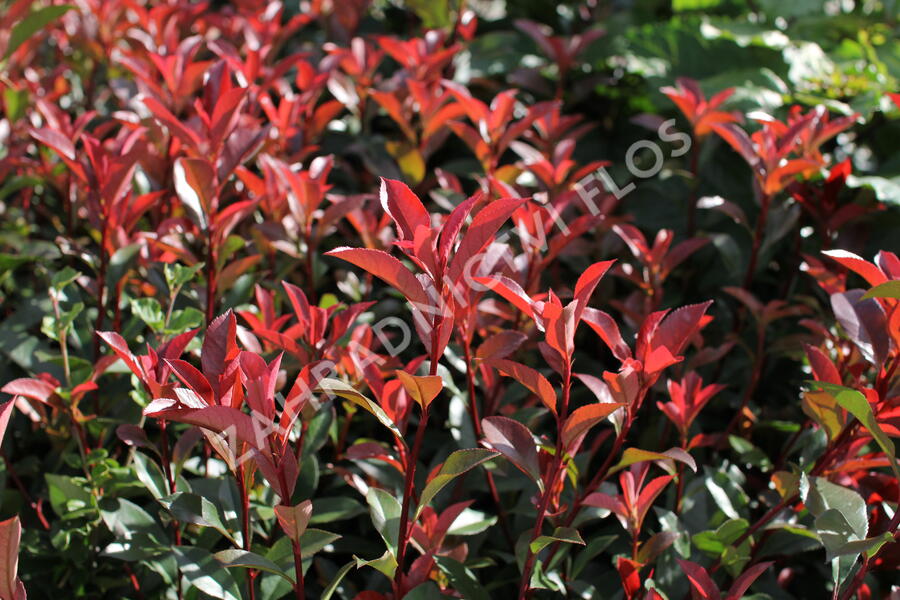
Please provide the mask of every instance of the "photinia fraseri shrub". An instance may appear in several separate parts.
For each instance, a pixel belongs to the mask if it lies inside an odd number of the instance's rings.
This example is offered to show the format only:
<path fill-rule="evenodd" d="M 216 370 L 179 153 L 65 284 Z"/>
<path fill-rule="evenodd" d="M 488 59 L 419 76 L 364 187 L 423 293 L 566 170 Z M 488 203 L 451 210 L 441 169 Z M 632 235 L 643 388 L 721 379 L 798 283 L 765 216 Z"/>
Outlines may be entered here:
<path fill-rule="evenodd" d="M 183 600 L 521 598 L 888 598 L 897 593 L 900 410 L 896 139 L 900 135 L 889 4 L 829 5 L 827 37 L 820 16 L 788 3 L 639 6 L 604 3 L 285 2 L 18 1 L 0 8 L 0 190 L 0 524 L 0 600 L 57 596 Z M 681 135 L 666 120 L 676 109 L 688 125 Z"/>

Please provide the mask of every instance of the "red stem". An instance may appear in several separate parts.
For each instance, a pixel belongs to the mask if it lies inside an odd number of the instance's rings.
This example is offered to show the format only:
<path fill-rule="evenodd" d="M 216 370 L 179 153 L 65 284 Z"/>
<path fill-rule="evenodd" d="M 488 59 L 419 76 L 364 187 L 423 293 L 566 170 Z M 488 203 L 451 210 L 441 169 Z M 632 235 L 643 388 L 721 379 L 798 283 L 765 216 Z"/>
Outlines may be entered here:
<path fill-rule="evenodd" d="M 242 517 L 242 527 L 243 547 L 245 551 L 251 552 L 252 532 L 249 495 L 247 487 L 249 483 L 246 470 L 243 463 L 238 466 L 237 481 L 241 501 Z M 248 588 L 248 596 L 249 600 L 255 600 L 255 588 L 254 583 L 255 579 L 258 574 L 256 570 L 251 569 L 247 570 L 248 578 L 247 584 Z"/>
<path fill-rule="evenodd" d="M 692 139 L 690 167 L 692 178 L 690 189 L 687 224 L 687 238 L 693 237 L 696 231 L 697 193 L 699 185 L 699 176 L 698 169 L 700 146 L 699 142 Z"/>
<path fill-rule="evenodd" d="M 414 490 L 416 465 L 419 457 L 429 416 L 429 410 L 427 406 L 423 406 L 421 416 L 417 428 L 413 446 L 407 457 L 404 489 L 398 534 L 397 563 L 393 584 L 395 595 L 399 590 L 399 585 L 404 572 L 405 555 L 411 531 L 411 525 L 409 521 L 409 513 L 412 495 Z M 439 357 L 440 330 L 443 320 L 442 315 L 436 315 L 432 323 L 431 332 L 431 343 L 429 376 L 436 376 Z"/>
<path fill-rule="evenodd" d="M 216 302 L 217 282 L 216 264 L 215 255 L 216 253 L 213 246 L 213 235 L 211 231 L 207 231 L 207 254 L 206 275 L 207 281 L 206 292 L 206 315 L 207 325 L 212 322 L 215 317 Z"/>
<path fill-rule="evenodd" d="M 764 236 L 771 196 L 767 194 L 763 194 L 761 200 L 761 209 L 758 217 L 754 234 L 750 259 L 743 283 L 743 289 L 749 290 L 755 272 L 758 259 L 758 254 L 761 247 L 763 235 Z"/>
<path fill-rule="evenodd" d="M 867 573 L 869 566 L 872 561 L 869 557 L 865 557 L 860 568 L 852 581 L 840 596 L 840 600 L 849 600 L 863 582 Z M 900 521 L 900 508 L 899 506 L 886 530 L 894 536 L 894 542 L 896 542 L 898 537 L 897 532 Z M 875 558 L 883 551 L 886 544 L 871 558 Z"/>
<path fill-rule="evenodd" d="M 291 539 L 294 562 L 295 578 L 294 589 L 296 600 L 305 600 L 305 587 L 302 566 L 302 552 L 299 542 Z M 291 498 L 283 469 L 278 469 L 278 474 L 280 487 L 281 505 L 290 506 Z"/>
<path fill-rule="evenodd" d="M 562 428 L 568 411 L 571 383 L 571 364 L 567 363 L 564 367 L 563 380 L 563 395 L 560 414 L 557 420 L 557 431 L 556 451 L 550 472 L 550 476 L 545 482 L 545 488 L 540 501 L 530 543 L 540 536 L 548 507 L 554 491 L 563 463 L 564 454 Z M 531 575 L 536 557 L 536 554 L 531 551 L 529 542 L 526 560 L 523 569 L 519 590 L 519 600 L 525 600 L 529 589 Z"/>
<path fill-rule="evenodd" d="M 460 332 L 466 365 L 466 372 L 469 400 L 469 410 L 474 432 L 477 439 L 481 439 L 483 435 L 476 398 L 475 373 L 471 358 L 471 341 L 464 333 Z M 498 516 L 503 533 L 512 548 L 515 544 L 508 522 L 506 512 L 502 505 L 492 473 L 488 470 L 484 470 L 487 485 L 498 511 Z"/>

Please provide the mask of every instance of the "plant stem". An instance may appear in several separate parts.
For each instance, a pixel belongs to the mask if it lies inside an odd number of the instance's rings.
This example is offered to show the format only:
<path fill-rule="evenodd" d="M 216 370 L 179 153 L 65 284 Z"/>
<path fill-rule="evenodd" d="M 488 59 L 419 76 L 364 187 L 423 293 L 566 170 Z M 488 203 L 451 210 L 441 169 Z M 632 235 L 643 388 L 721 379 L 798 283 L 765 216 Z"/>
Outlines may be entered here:
<path fill-rule="evenodd" d="M 758 530 L 774 518 L 783 509 L 791 505 L 800 498 L 796 494 L 788 498 L 783 499 L 771 508 L 732 543 L 733 546 L 737 548 L 746 540 Z M 720 559 L 717 559 L 709 569 L 710 574 L 715 573 L 721 565 Z"/>
<path fill-rule="evenodd" d="M 690 238 L 694 236 L 696 229 L 697 195 L 699 184 L 699 175 L 698 171 L 699 163 L 700 144 L 698 140 L 693 140 L 691 151 L 690 170 L 692 177 L 690 188 L 687 222 L 687 237 Z"/>
<path fill-rule="evenodd" d="M 767 194 L 763 194 L 761 198 L 761 208 L 760 213 L 757 219 L 752 245 L 751 254 L 742 288 L 749 291 L 755 273 L 758 260 L 758 256 L 762 243 L 762 238 L 764 237 L 768 213 L 771 200 L 771 196 Z"/>
<path fill-rule="evenodd" d="M 529 589 L 531 576 L 536 556 L 531 550 L 530 543 L 540 536 L 548 507 L 554 491 L 563 463 L 564 450 L 563 445 L 562 429 L 568 410 L 568 406 L 571 384 L 571 363 L 567 363 L 564 367 L 563 378 L 563 397 L 560 409 L 560 415 L 557 420 L 558 427 L 555 456 L 550 471 L 550 476 L 544 483 L 545 488 L 540 501 L 536 518 L 526 557 L 519 589 L 518 600 L 525 600 Z"/>
<path fill-rule="evenodd" d="M 864 580 L 871 562 L 870 558 L 875 558 L 882 552 L 887 543 L 872 557 L 864 557 L 860 568 L 851 582 L 840 596 L 840 600 L 850 600 L 850 599 Z M 897 542 L 897 531 L 900 524 L 900 508 L 899 506 L 886 530 L 894 536 L 894 542 Z"/>
<path fill-rule="evenodd" d="M 302 565 L 302 553 L 299 541 L 292 540 L 292 550 L 294 562 L 295 577 L 294 588 L 295 596 L 297 600 L 305 600 L 305 588 Z M 283 470 L 279 468 L 278 473 L 280 487 L 281 505 L 290 506 L 291 498 Z"/>
<path fill-rule="evenodd" d="M 410 535 L 409 513 L 415 482 L 415 472 L 429 417 L 429 406 L 423 406 L 412 449 L 407 457 L 405 478 L 398 535 L 397 558 L 397 567 L 394 578 L 393 585 L 396 594 L 399 589 L 399 584 L 404 572 L 405 555 Z M 442 315 L 436 315 L 432 323 L 429 375 L 433 376 L 437 374 L 439 355 L 440 330 L 443 320 Z"/>
<path fill-rule="evenodd" d="M 403 574 L 405 554 L 410 535 L 409 510 L 414 489 L 416 464 L 420 453 L 429 416 L 429 411 L 426 406 L 422 412 L 417 428 L 413 446 L 411 451 L 407 457 L 406 471 L 399 527 L 397 554 L 397 561 L 398 565 L 395 573 L 394 586 L 397 587 Z"/>
<path fill-rule="evenodd" d="M 242 517 L 242 535 L 243 547 L 245 551 L 251 552 L 252 532 L 249 495 L 247 487 L 249 482 L 247 476 L 247 472 L 243 463 L 238 465 L 237 481 L 241 503 Z M 248 569 L 247 574 L 247 578 L 248 596 L 249 600 L 255 600 L 255 589 L 254 582 L 258 572 L 252 569 Z"/>
<path fill-rule="evenodd" d="M 625 441 L 631 426 L 632 419 L 630 417 L 626 421 L 621 431 L 614 440 L 613 445 L 603 464 L 589 483 L 582 493 L 577 496 L 570 509 L 562 526 L 568 527 L 572 525 L 583 506 L 584 501 L 605 479 L 613 465 L 613 461 L 618 454 Z M 560 542 L 555 542 L 551 547 L 548 556 L 547 562 L 550 563 L 560 547 Z"/>
<path fill-rule="evenodd" d="M 207 281 L 206 292 L 206 314 L 207 326 L 215 317 L 217 280 L 215 251 L 213 245 L 212 232 L 207 231 L 207 246 L 206 277 Z"/>
<path fill-rule="evenodd" d="M 729 423 L 722 437 L 724 445 L 727 443 L 728 436 L 734 431 L 740 421 L 741 417 L 745 412 L 751 398 L 757 389 L 765 361 L 765 326 L 761 324 L 757 326 L 757 337 L 751 378 L 743 394 L 740 407 Z"/>
<path fill-rule="evenodd" d="M 466 365 L 466 373 L 469 401 L 469 410 L 476 439 L 481 439 L 483 435 L 476 398 L 475 373 L 471 358 L 471 342 L 468 336 L 461 333 L 464 358 Z M 502 505 L 492 473 L 488 470 L 484 470 L 487 485 L 498 511 L 498 516 L 503 533 L 512 548 L 515 544 L 509 526 L 506 512 Z"/>
<path fill-rule="evenodd" d="M 165 477 L 169 487 L 169 493 L 174 494 L 177 490 L 177 482 L 171 468 L 169 441 L 167 430 L 167 423 L 165 419 L 159 419 L 158 422 L 160 426 L 160 450 L 162 466 Z M 180 546 L 182 542 L 182 538 L 179 520 L 173 519 L 171 523 L 175 539 L 175 544 Z M 182 599 L 181 568 L 177 568 L 177 598 Z"/>
<path fill-rule="evenodd" d="M 23 483 L 5 451 L 0 448 L 0 456 L 3 460 L 7 471 L 14 484 L 19 491 L 23 498 L 32 508 L 35 512 L 43 528 L 49 531 L 51 528 L 43 514 L 39 506 L 34 500 Z"/>

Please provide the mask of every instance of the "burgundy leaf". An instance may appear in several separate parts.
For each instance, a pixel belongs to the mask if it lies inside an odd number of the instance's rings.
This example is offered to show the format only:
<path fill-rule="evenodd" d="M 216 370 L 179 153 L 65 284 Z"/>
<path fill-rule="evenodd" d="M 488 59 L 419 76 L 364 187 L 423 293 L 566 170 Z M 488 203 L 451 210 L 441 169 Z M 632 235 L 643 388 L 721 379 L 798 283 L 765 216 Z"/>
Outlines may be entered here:
<path fill-rule="evenodd" d="M 540 469 L 535 441 L 532 435 L 522 423 L 506 417 L 495 416 L 482 419 L 482 425 L 486 442 L 489 447 L 501 453 L 517 467 L 536 482 L 540 482 Z"/>

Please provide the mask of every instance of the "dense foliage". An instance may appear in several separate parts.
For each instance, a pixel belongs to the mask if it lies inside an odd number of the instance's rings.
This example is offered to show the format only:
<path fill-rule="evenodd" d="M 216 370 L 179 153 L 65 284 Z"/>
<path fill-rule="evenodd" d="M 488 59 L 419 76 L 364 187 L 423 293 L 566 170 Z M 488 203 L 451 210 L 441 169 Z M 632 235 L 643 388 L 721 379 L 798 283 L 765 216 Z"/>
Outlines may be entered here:
<path fill-rule="evenodd" d="M 896 0 L 678 0 L 555 2 L 539 0 L 204 0 L 0 0 L 0 457 L 0 600 L 55 597 L 203 599 L 662 598 L 898 598 L 900 487 L 895 441 L 900 435 L 900 257 L 900 27 Z"/>

